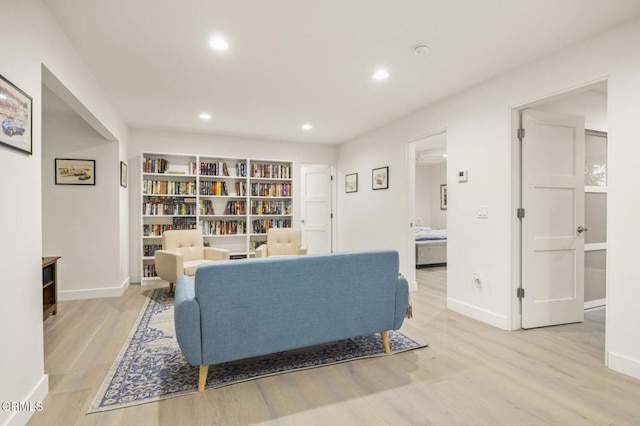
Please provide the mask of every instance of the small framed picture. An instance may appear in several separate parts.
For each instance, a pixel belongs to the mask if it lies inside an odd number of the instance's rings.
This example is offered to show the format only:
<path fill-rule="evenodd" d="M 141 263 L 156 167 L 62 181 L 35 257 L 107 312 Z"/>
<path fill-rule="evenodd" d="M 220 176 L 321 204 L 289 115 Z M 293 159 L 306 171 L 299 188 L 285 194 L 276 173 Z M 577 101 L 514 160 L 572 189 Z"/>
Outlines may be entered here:
<path fill-rule="evenodd" d="M 127 172 L 127 164 L 121 161 L 120 164 L 120 184 L 121 186 L 126 188 L 127 186 L 127 181 L 128 177 Z"/>
<path fill-rule="evenodd" d="M 358 188 L 358 175 L 357 173 L 353 173 L 345 176 L 345 191 L 346 193 L 350 193 L 357 192 Z"/>
<path fill-rule="evenodd" d="M 0 133 L 0 143 L 17 150 L 24 152 L 28 154 L 32 154 L 32 98 L 16 86 L 0 75 L 0 121 L 2 129 Z"/>
<path fill-rule="evenodd" d="M 441 184 L 440 187 L 440 209 L 442 210 L 446 210 L 447 208 L 448 203 L 447 194 L 447 185 L 445 184 Z"/>
<path fill-rule="evenodd" d="M 388 166 L 384 167 L 378 168 L 372 170 L 372 189 L 375 190 L 384 189 L 388 189 L 389 185 Z"/>
<path fill-rule="evenodd" d="M 75 159 L 61 159 L 55 158 L 55 184 L 60 185 L 95 185 L 95 160 Z"/>

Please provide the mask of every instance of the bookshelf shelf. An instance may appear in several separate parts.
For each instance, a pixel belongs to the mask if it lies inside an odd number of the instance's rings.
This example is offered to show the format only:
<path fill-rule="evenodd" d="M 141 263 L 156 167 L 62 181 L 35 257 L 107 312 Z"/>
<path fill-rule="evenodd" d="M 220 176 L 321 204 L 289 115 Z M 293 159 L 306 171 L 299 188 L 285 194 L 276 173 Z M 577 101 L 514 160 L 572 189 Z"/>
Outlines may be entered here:
<path fill-rule="evenodd" d="M 266 241 L 266 230 L 271 227 L 290 227 L 293 219 L 293 161 L 221 157 L 208 155 L 156 153 L 146 152 L 142 154 L 141 191 L 142 242 L 141 259 L 142 283 L 157 281 L 154 252 L 161 247 L 162 232 L 169 229 L 199 229 L 203 232 L 205 244 L 230 250 L 232 259 L 254 257 L 256 247 Z M 175 211 L 189 214 L 170 214 Z M 148 214 L 157 212 L 162 214 Z"/>

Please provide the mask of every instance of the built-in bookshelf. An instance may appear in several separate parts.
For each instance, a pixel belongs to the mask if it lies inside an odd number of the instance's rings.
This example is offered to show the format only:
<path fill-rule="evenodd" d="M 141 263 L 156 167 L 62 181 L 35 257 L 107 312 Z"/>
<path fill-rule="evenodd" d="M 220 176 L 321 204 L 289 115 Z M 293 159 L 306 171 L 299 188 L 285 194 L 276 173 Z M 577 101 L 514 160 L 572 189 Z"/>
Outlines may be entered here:
<path fill-rule="evenodd" d="M 200 229 L 208 246 L 229 249 L 233 258 L 246 258 L 254 255 L 256 247 L 265 242 L 267 230 L 272 227 L 291 227 L 293 215 L 293 163 L 289 161 L 218 157 L 214 156 L 155 153 L 142 153 L 142 254 L 142 282 L 156 279 L 154 251 L 161 249 L 163 231 L 171 229 Z"/>

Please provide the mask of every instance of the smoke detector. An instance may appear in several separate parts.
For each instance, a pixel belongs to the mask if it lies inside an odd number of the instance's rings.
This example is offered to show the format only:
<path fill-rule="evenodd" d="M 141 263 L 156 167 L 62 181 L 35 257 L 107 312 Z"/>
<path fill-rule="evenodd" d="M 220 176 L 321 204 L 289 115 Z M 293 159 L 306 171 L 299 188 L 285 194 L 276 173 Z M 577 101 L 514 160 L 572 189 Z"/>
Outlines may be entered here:
<path fill-rule="evenodd" d="M 414 52 L 421 55 L 426 55 L 428 54 L 430 50 L 429 46 L 425 43 L 421 43 L 416 45 L 413 47 Z"/>

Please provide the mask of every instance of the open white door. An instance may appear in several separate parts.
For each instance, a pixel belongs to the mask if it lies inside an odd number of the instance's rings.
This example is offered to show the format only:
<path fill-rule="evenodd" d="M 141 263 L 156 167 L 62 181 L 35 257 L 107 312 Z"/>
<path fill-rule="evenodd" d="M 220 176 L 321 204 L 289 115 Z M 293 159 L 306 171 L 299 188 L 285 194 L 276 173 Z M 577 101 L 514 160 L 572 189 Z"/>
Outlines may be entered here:
<path fill-rule="evenodd" d="M 531 328 L 583 321 L 584 317 L 584 144 L 584 117 L 531 110 L 522 111 L 524 134 L 522 141 L 522 206 L 525 212 L 522 221 L 522 290 L 522 328 Z"/>
<path fill-rule="evenodd" d="M 303 243 L 307 248 L 309 254 L 331 253 L 332 249 L 332 196 L 331 165 L 301 165 L 301 191 L 302 197 L 301 220 L 301 228 L 303 232 Z"/>

